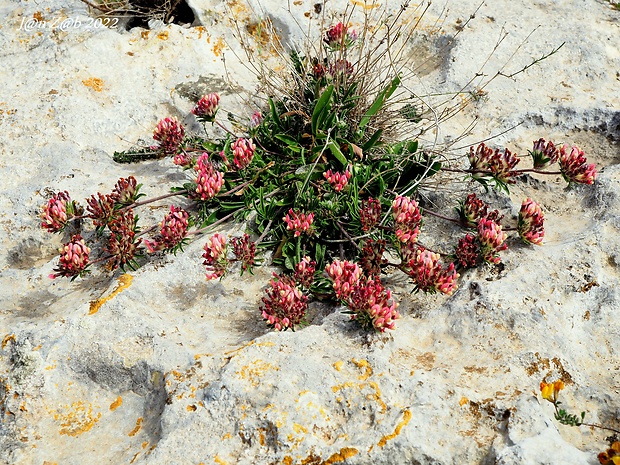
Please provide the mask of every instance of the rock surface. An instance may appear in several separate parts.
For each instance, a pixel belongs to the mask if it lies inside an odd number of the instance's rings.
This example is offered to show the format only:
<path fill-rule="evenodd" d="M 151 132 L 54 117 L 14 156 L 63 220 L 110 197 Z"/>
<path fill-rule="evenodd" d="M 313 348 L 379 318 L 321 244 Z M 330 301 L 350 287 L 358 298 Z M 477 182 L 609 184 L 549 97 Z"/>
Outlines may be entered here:
<path fill-rule="evenodd" d="M 484 67 L 484 78 L 466 88 L 478 101 L 441 126 L 440 139 L 460 137 L 474 117 L 477 124 L 460 146 L 500 133 L 492 142 L 524 153 L 538 137 L 578 144 L 601 169 L 595 185 L 567 190 L 559 179 L 530 177 L 510 190 L 512 203 L 504 201 L 504 210 L 515 217 L 522 197 L 534 197 L 545 209 L 547 234 L 544 247 L 512 246 L 502 257 L 503 266 L 464 272 L 457 292 L 450 297 L 416 295 L 401 276 L 387 279 L 400 298 L 402 319 L 390 334 L 363 334 L 336 309 L 313 303 L 309 326 L 293 333 L 271 333 L 262 321 L 257 306 L 273 269 L 261 268 L 249 279 L 230 276 L 219 282 L 205 282 L 201 258 L 202 240 L 190 244 L 185 253 L 166 257 L 127 275 L 99 273 L 74 281 L 49 280 L 59 246 L 68 238 L 49 235 L 40 230 L 39 209 L 52 192 L 68 190 L 74 199 L 85 199 L 97 190 L 108 193 L 120 176 L 136 175 L 149 196 L 159 195 L 183 180 L 167 159 L 124 166 L 114 163 L 111 154 L 149 137 L 159 117 L 175 116 L 192 126 L 192 97 L 211 90 L 221 92 L 224 106 L 248 117 L 255 109 L 241 104 L 254 90 L 253 78 L 236 59 L 233 31 L 220 1 L 189 0 L 200 26 L 165 25 L 153 30 L 87 27 L 90 16 L 78 0 L 51 0 L 43 5 L 23 0 L 0 5 L 1 27 L 0 145 L 2 149 L 0 211 L 0 462 L 10 464 L 320 464 L 594 464 L 606 444 L 604 431 L 558 425 L 552 407 L 537 394 L 540 380 L 561 378 L 567 385 L 562 394 L 565 407 L 576 413 L 585 409 L 589 421 L 619 428 L 619 346 L 620 161 L 620 14 L 603 1 L 529 2 L 494 1 L 481 5 L 471 22 L 464 24 L 479 2 L 452 2 L 445 17 L 435 4 L 426 15 L 419 78 L 429 90 L 451 92 L 462 89 L 482 66 L 504 32 L 509 32 Z M 312 2 L 292 2 L 289 12 L 275 1 L 253 6 L 238 0 L 227 3 L 240 25 L 252 24 L 255 11 L 267 13 L 287 40 L 302 38 L 298 25 L 321 16 Z M 495 73 L 512 74 L 565 43 L 557 53 L 513 77 L 498 76 L 481 88 Z M 140 214 L 157 220 L 168 207 L 164 204 Z M 328 17 L 352 2 L 330 2 Z M 71 19 L 73 26 L 61 30 L 56 19 Z M 243 229 L 243 225 L 229 226 L 230 235 Z"/>

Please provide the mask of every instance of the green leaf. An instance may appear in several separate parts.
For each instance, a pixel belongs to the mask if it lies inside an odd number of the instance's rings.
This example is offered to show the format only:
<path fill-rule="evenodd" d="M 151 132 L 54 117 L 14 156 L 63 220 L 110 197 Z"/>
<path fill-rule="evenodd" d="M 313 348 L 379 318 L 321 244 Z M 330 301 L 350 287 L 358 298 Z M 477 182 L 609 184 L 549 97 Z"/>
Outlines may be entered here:
<path fill-rule="evenodd" d="M 276 137 L 275 138 L 281 141 L 290 146 L 293 145 L 298 145 L 298 141 L 292 137 L 289 136 L 284 134 L 278 134 L 274 136 Z"/>
<path fill-rule="evenodd" d="M 268 100 L 271 114 L 271 117 L 273 121 L 280 129 L 282 128 L 282 124 L 276 108 L 274 103 L 271 97 L 270 96 Z"/>
<path fill-rule="evenodd" d="M 346 158 L 338 146 L 335 142 L 331 142 L 327 145 L 333 155 L 345 168 L 348 164 L 348 162 Z"/>
<path fill-rule="evenodd" d="M 315 106 L 311 119 L 311 123 L 312 131 L 313 135 L 316 135 L 322 116 L 329 108 L 330 101 L 334 90 L 334 86 L 330 84 L 323 92 L 319 98 Z"/>
<path fill-rule="evenodd" d="M 371 137 L 362 147 L 363 151 L 366 152 L 373 148 L 381 138 L 383 131 L 381 128 L 374 133 Z"/>
<path fill-rule="evenodd" d="M 382 108 L 385 103 L 399 86 L 401 82 L 400 76 L 397 75 L 391 82 L 389 86 L 377 95 L 376 99 L 366 113 L 362 118 L 359 125 L 359 129 L 363 129 L 370 121 L 373 116 Z"/>

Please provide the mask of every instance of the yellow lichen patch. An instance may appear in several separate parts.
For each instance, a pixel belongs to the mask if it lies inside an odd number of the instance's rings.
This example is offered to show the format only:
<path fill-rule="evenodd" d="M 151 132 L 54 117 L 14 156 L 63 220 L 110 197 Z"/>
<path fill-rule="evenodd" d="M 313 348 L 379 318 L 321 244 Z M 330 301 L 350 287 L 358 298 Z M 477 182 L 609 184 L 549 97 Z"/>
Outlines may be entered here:
<path fill-rule="evenodd" d="M 254 386 L 258 386 L 260 379 L 266 372 L 271 371 L 278 371 L 279 368 L 269 363 L 259 359 L 260 360 L 256 360 L 249 365 L 242 367 L 240 371 L 236 372 L 239 377 L 250 382 Z"/>
<path fill-rule="evenodd" d="M 352 359 L 352 363 L 353 363 L 359 368 L 364 370 L 364 373 L 358 377 L 360 380 L 364 381 L 370 377 L 373 373 L 372 367 L 370 365 L 367 360 L 360 360 L 358 361 L 354 359 Z"/>
<path fill-rule="evenodd" d="M 161 40 L 168 40 L 169 36 L 169 32 L 167 31 L 163 31 L 157 34 L 157 38 Z"/>
<path fill-rule="evenodd" d="M 358 449 L 346 447 L 341 449 L 339 452 L 333 454 L 323 463 L 326 465 L 330 465 L 336 463 L 344 462 L 348 458 L 352 457 L 358 454 Z"/>
<path fill-rule="evenodd" d="M 222 52 L 225 47 L 225 43 L 223 39 L 224 38 L 219 37 L 216 41 L 213 47 L 213 53 L 218 57 L 222 55 Z"/>
<path fill-rule="evenodd" d="M 207 357 L 212 356 L 212 354 L 206 353 L 202 354 L 196 354 L 194 357 L 195 360 L 197 360 L 202 357 Z"/>
<path fill-rule="evenodd" d="M 118 283 L 117 287 L 113 290 L 111 294 L 105 297 L 102 297 L 90 303 L 90 308 L 89 315 L 97 313 L 102 305 L 130 286 L 134 277 L 128 274 L 122 274 L 118 279 Z"/>
<path fill-rule="evenodd" d="M 185 408 L 188 410 L 186 411 L 195 412 L 197 409 L 196 405 L 192 405 L 194 404 L 190 405 L 189 405 Z"/>
<path fill-rule="evenodd" d="M 228 463 L 223 460 L 216 454 L 214 458 L 214 462 L 219 465 L 228 465 L 226 464 Z"/>
<path fill-rule="evenodd" d="M 411 413 L 409 410 L 405 410 L 403 414 L 403 420 L 396 426 L 395 430 L 392 434 L 384 436 L 378 443 L 377 446 L 384 447 L 388 441 L 393 439 L 401 433 L 402 428 L 408 424 L 411 419 Z"/>
<path fill-rule="evenodd" d="M 370 400 L 376 400 L 377 402 L 381 407 L 381 413 L 385 413 L 387 409 L 387 405 L 385 403 L 381 398 L 381 392 L 376 382 L 372 381 L 367 384 L 375 391 L 375 394 L 371 394 L 366 397 Z"/>
<path fill-rule="evenodd" d="M 302 425 L 295 423 L 293 425 L 293 430 L 298 434 L 302 433 L 306 433 L 308 432 L 307 428 Z"/>
<path fill-rule="evenodd" d="M 469 403 L 469 399 L 468 398 L 463 396 L 460 400 L 459 403 L 460 407 L 461 406 L 465 405 Z"/>
<path fill-rule="evenodd" d="M 48 371 L 54 369 L 57 367 L 56 362 L 55 360 L 53 364 L 54 365 L 46 366 L 45 369 L 46 370 Z"/>
<path fill-rule="evenodd" d="M 1 345 L 2 350 L 4 350 L 7 344 L 11 341 L 15 342 L 15 335 L 13 334 L 7 334 L 3 339 Z"/>
<path fill-rule="evenodd" d="M 98 422 L 101 416 L 101 413 L 93 414 L 93 408 L 92 404 L 86 404 L 82 401 L 76 401 L 71 406 L 65 405 L 62 412 L 55 411 L 54 419 L 60 422 L 60 427 L 59 434 L 73 436 L 75 437 L 88 431 Z"/>
<path fill-rule="evenodd" d="M 334 386 L 333 385 L 332 390 L 334 393 L 337 392 L 342 389 L 356 386 L 356 384 L 352 382 L 346 382 L 339 385 Z"/>
<path fill-rule="evenodd" d="M 140 417 L 136 420 L 136 425 L 132 431 L 128 433 L 128 436 L 132 437 L 136 435 L 139 431 L 141 428 L 142 423 L 144 418 Z"/>
<path fill-rule="evenodd" d="M 230 433 L 226 433 L 222 438 L 222 440 L 230 439 L 232 438 L 232 434 Z"/>
<path fill-rule="evenodd" d="M 344 363 L 342 361 L 338 361 L 333 364 L 334 368 L 338 371 L 341 371 L 342 368 Z"/>
<path fill-rule="evenodd" d="M 371 10 L 380 7 L 381 3 L 369 3 L 365 0 L 350 0 L 353 5 L 358 6 L 364 9 L 365 10 Z"/>
<path fill-rule="evenodd" d="M 145 31 L 141 31 L 141 38 L 145 40 L 148 39 L 150 31 L 148 30 L 143 30 Z"/>
<path fill-rule="evenodd" d="M 292 465 L 293 463 L 293 458 L 290 456 L 285 456 L 282 461 L 281 464 L 284 465 Z"/>
<path fill-rule="evenodd" d="M 111 404 L 110 405 L 109 409 L 111 410 L 109 411 L 113 411 L 122 405 L 122 397 L 120 396 L 118 396 L 116 400 Z"/>
<path fill-rule="evenodd" d="M 85 80 L 82 80 L 83 85 L 84 85 L 91 88 L 97 92 L 101 92 L 103 89 L 103 84 L 104 84 L 102 79 L 94 77 L 92 77 Z"/>

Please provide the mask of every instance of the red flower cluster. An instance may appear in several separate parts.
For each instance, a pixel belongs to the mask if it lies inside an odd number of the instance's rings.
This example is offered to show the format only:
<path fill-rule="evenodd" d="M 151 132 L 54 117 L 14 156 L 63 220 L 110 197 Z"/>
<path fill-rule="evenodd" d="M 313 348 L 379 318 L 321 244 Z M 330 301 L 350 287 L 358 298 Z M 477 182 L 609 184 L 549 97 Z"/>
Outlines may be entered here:
<path fill-rule="evenodd" d="M 49 232 L 53 233 L 62 231 L 71 219 L 76 216 L 77 204 L 71 200 L 69 193 L 66 191 L 55 193 L 47 204 L 42 207 L 42 211 L 40 218 L 43 220 L 41 226 Z"/>
<path fill-rule="evenodd" d="M 336 192 L 340 192 L 347 186 L 348 182 L 352 175 L 350 170 L 347 169 L 344 173 L 338 172 L 334 172 L 330 169 L 322 174 Z"/>
<path fill-rule="evenodd" d="M 278 331 L 290 328 L 294 330 L 295 326 L 301 324 L 306 313 L 308 297 L 297 287 L 294 279 L 290 276 L 278 275 L 274 274 L 274 278 L 272 278 L 266 291 L 267 296 L 262 298 L 263 306 L 261 306 L 262 315 L 265 320 Z"/>
<path fill-rule="evenodd" d="M 531 244 L 541 245 L 544 237 L 544 215 L 539 204 L 528 198 L 522 203 L 522 204 L 519 214 L 517 231 L 524 242 Z"/>
<path fill-rule="evenodd" d="M 595 164 L 588 164 L 583 152 L 577 146 L 573 146 L 568 153 L 569 147 L 567 143 L 560 148 L 560 154 L 559 158 L 560 170 L 565 180 L 570 183 L 593 184 L 597 174 Z"/>
<path fill-rule="evenodd" d="M 206 241 L 204 248 L 205 253 L 201 256 L 206 260 L 202 264 L 206 266 L 206 276 L 207 280 L 210 280 L 222 277 L 227 270 L 229 262 L 227 258 L 227 249 L 226 238 L 217 232 L 210 238 Z"/>
<path fill-rule="evenodd" d="M 327 30 L 323 40 L 329 47 L 335 50 L 339 49 L 344 46 L 347 47 L 353 43 L 358 38 L 357 32 L 353 30 L 349 30 L 341 21 Z"/>
<path fill-rule="evenodd" d="M 120 211 L 120 214 L 116 216 L 107 224 L 111 232 L 106 249 L 106 251 L 112 256 L 108 259 L 108 263 L 113 270 L 119 267 L 123 269 L 127 265 L 132 266 L 132 262 L 138 251 L 139 245 L 143 239 L 136 239 L 137 225 L 137 219 L 134 215 L 132 209 Z"/>
<path fill-rule="evenodd" d="M 141 185 L 138 185 L 136 180 L 132 175 L 127 178 L 120 178 L 117 182 L 110 197 L 118 204 L 123 205 L 129 205 L 135 202 L 139 195 L 138 193 Z"/>
<path fill-rule="evenodd" d="M 299 237 L 302 232 L 310 236 L 313 232 L 311 227 L 314 219 L 314 213 L 305 214 L 305 213 L 295 211 L 291 208 L 283 219 L 287 225 L 287 230 L 291 230 L 294 231 L 294 237 Z"/>
<path fill-rule="evenodd" d="M 392 204 L 392 211 L 395 224 L 395 234 L 400 242 L 415 242 L 418 236 L 421 217 L 420 211 L 417 202 L 409 197 L 397 196 Z"/>
<path fill-rule="evenodd" d="M 361 202 L 360 215 L 360 220 L 362 231 L 367 232 L 373 229 L 379 223 L 381 214 L 381 205 L 379 199 L 370 198 Z"/>
<path fill-rule="evenodd" d="M 165 155 L 176 153 L 184 139 L 185 133 L 185 128 L 174 118 L 168 117 L 159 121 L 159 122 L 153 134 L 153 139 L 159 142 L 159 146 L 151 147 L 155 150 L 162 150 Z"/>
<path fill-rule="evenodd" d="M 256 148 L 251 139 L 240 138 L 231 144 L 231 148 L 234 157 L 233 162 L 237 169 L 241 170 L 246 168 L 251 162 Z"/>
<path fill-rule="evenodd" d="M 80 276 L 85 273 L 86 268 L 88 265 L 90 250 L 86 245 L 80 234 L 72 235 L 71 241 L 62 247 L 58 266 L 54 269 L 55 273 L 49 275 L 50 279 L 55 279 L 57 277 L 69 277 L 74 278 Z"/>
<path fill-rule="evenodd" d="M 312 260 L 308 256 L 304 256 L 302 260 L 299 262 L 295 268 L 294 277 L 295 282 L 304 288 L 309 289 L 314 281 L 314 277 L 316 270 L 316 262 Z"/>
<path fill-rule="evenodd" d="M 223 174 L 215 169 L 214 165 L 208 160 L 208 155 L 205 151 L 197 160 L 195 167 L 197 174 L 195 182 L 196 182 L 196 191 L 197 197 L 204 201 L 209 200 L 217 195 L 224 183 Z"/>
<path fill-rule="evenodd" d="M 422 248 L 418 248 L 415 258 L 409 261 L 408 266 L 408 274 L 413 280 L 416 286 L 416 289 L 433 293 L 438 291 L 443 293 L 449 295 L 456 289 L 459 275 L 456 271 L 454 263 L 450 263 L 447 269 L 443 270 L 440 261 L 440 255 Z"/>
<path fill-rule="evenodd" d="M 231 240 L 233 247 L 233 252 L 237 260 L 242 262 L 242 271 L 246 271 L 249 267 L 250 271 L 255 264 L 255 259 L 256 247 L 255 243 L 250 241 L 250 237 L 247 233 L 242 238 L 236 237 Z"/>
<path fill-rule="evenodd" d="M 153 241 L 146 240 L 144 241 L 149 253 L 151 253 L 162 250 L 172 250 L 183 241 L 187 234 L 189 214 L 182 209 L 171 205 L 170 209 L 170 213 L 166 215 L 160 226 L 161 226 L 159 235 L 155 237 Z"/>
<path fill-rule="evenodd" d="M 533 150 L 529 152 L 532 157 L 534 169 L 543 169 L 557 162 L 559 157 L 559 150 L 555 146 L 551 140 L 545 144 L 545 139 L 541 138 L 539 140 L 533 142 Z"/>
<path fill-rule="evenodd" d="M 483 179 L 489 175 L 499 182 L 506 183 L 511 183 L 515 181 L 510 178 L 515 175 L 513 168 L 518 164 L 520 160 L 506 148 L 503 153 L 498 149 L 494 151 L 481 142 L 474 153 L 474 148 L 470 146 L 470 151 L 468 156 L 472 173 L 472 177 L 476 179 Z"/>
<path fill-rule="evenodd" d="M 210 93 L 206 95 L 203 95 L 191 112 L 198 117 L 199 120 L 211 122 L 214 121 L 217 112 L 219 107 L 220 96 L 216 93 Z"/>

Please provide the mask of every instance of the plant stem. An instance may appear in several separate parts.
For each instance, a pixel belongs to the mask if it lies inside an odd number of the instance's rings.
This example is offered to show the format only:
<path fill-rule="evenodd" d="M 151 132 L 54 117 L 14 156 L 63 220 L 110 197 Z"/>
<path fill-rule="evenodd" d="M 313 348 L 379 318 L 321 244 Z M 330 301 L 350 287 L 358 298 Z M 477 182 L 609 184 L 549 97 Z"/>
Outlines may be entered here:
<path fill-rule="evenodd" d="M 440 214 L 428 209 L 423 209 L 423 212 L 442 219 L 453 222 L 461 225 L 461 221 L 458 219 L 450 218 L 446 216 Z"/>

